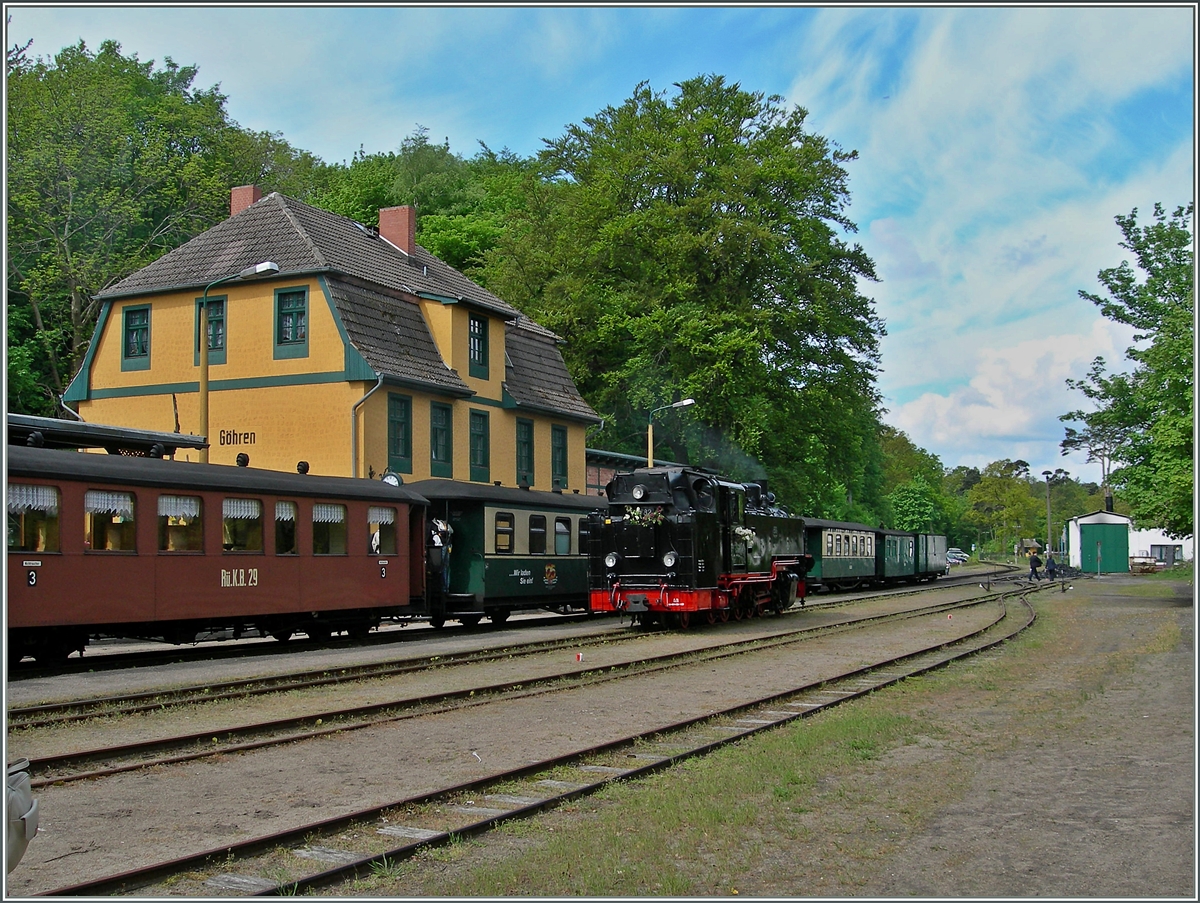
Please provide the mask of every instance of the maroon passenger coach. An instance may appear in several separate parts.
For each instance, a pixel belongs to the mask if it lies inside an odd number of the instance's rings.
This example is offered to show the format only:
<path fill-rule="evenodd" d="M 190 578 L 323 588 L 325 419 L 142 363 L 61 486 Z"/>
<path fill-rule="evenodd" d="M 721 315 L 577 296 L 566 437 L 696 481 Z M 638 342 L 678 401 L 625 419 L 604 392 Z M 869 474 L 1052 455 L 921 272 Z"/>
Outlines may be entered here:
<path fill-rule="evenodd" d="M 200 632 L 231 628 L 236 635 L 253 628 L 282 640 L 299 631 L 318 639 L 339 631 L 362 636 L 385 619 L 424 614 L 426 499 L 411 490 L 379 481 L 285 473 L 257 469 L 9 445 L 8 450 L 8 649 L 11 663 L 27 655 L 50 663 L 86 646 L 90 636 L 98 634 L 192 642 Z"/>

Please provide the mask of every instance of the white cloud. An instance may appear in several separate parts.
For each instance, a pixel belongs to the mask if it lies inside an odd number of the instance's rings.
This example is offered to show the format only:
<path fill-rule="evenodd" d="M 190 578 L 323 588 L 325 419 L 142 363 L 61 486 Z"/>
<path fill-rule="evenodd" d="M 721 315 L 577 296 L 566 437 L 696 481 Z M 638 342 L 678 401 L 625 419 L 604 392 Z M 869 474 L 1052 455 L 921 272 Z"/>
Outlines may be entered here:
<path fill-rule="evenodd" d="M 968 384 L 944 393 L 926 392 L 912 401 L 895 407 L 885 419 L 907 433 L 916 443 L 939 455 L 945 464 L 971 463 L 980 466 L 1003 457 L 1033 461 L 1040 467 L 1055 465 L 1064 427 L 1057 417 L 1070 410 L 1086 407 L 1086 398 L 1067 389 L 1066 378 L 1083 378 L 1094 357 L 1105 356 L 1112 369 L 1124 369 L 1123 351 L 1132 341 L 1132 330 L 1105 320 L 1095 320 L 1089 333 L 1044 335 L 1008 345 L 979 351 L 974 374 Z"/>
<path fill-rule="evenodd" d="M 1096 272 L 1128 258 L 1113 217 L 1137 207 L 1145 218 L 1156 200 L 1172 207 L 1194 195 L 1194 120 L 1175 123 L 1176 143 L 1139 148 L 1122 105 L 1149 88 L 1191 83 L 1193 12 L 1186 9 L 824 9 L 808 35 L 790 99 L 810 110 L 809 126 L 861 154 L 849 167 L 854 200 L 850 214 L 863 227 L 858 239 L 876 262 L 881 283 L 863 285 L 888 325 L 880 384 L 891 421 L 950 466 L 1019 457 L 1057 468 L 1063 427 L 1057 416 L 1082 405 L 1083 397 L 1066 389 L 1065 378 L 1082 376 L 1097 354 L 1119 366 L 1131 334 L 1102 318 L 1096 306 L 1078 296 L 1079 289 L 1097 291 Z M 1066 459 L 1079 473 L 1093 469 L 1082 460 Z"/>

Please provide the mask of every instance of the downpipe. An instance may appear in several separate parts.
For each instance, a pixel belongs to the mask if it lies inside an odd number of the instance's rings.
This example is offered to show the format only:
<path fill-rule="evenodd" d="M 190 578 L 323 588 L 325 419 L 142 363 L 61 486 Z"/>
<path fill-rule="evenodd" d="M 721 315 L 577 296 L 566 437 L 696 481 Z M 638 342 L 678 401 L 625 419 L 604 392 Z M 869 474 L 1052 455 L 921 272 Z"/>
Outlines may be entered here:
<path fill-rule="evenodd" d="M 352 462 L 351 475 L 355 479 L 358 475 L 357 465 L 358 449 L 358 440 L 357 415 L 359 407 L 364 404 L 367 399 L 382 386 L 384 379 L 383 375 L 380 375 L 377 382 L 374 387 L 367 392 L 361 399 L 352 406 L 351 419 L 352 434 L 351 439 Z"/>

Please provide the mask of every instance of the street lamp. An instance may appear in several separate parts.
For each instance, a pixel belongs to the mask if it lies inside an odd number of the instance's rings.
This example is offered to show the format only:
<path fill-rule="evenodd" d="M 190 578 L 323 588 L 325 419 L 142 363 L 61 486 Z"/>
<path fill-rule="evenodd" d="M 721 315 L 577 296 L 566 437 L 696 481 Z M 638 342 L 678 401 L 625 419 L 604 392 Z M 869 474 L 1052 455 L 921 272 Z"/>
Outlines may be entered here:
<path fill-rule="evenodd" d="M 200 303 L 199 356 L 200 374 L 199 383 L 200 433 L 207 442 L 200 452 L 200 462 L 209 463 L 209 351 L 207 300 L 209 291 L 218 285 L 239 280 L 247 280 L 278 273 L 280 268 L 277 263 L 266 261 L 246 268 L 238 273 L 215 280 L 206 286 Z"/>
<path fill-rule="evenodd" d="M 1046 482 L 1046 495 L 1047 521 L 1046 534 L 1047 538 L 1046 549 L 1048 555 L 1051 549 L 1051 482 L 1052 472 L 1048 470 L 1042 472 Z"/>
<path fill-rule="evenodd" d="M 659 407 L 651 410 L 648 419 L 648 424 L 647 467 L 653 467 L 653 450 L 654 446 L 653 433 L 653 417 L 655 413 L 667 409 L 688 407 L 695 404 L 694 398 L 687 398 L 669 405 Z"/>

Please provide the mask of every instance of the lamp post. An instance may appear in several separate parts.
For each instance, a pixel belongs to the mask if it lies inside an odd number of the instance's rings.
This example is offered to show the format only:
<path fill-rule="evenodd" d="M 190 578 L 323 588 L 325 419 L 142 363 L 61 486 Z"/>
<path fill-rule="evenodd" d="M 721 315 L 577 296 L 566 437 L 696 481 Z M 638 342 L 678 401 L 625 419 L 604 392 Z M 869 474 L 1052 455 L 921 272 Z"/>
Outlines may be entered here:
<path fill-rule="evenodd" d="M 655 413 L 667 409 L 687 407 L 695 404 L 694 398 L 687 398 L 669 405 L 662 406 L 651 410 L 648 418 L 647 461 L 647 467 L 654 467 L 653 458 L 654 441 L 653 436 L 653 417 Z"/>
<path fill-rule="evenodd" d="M 277 263 L 266 261 L 246 268 L 238 273 L 215 280 L 206 286 L 200 304 L 199 345 L 199 364 L 200 368 L 199 383 L 200 433 L 206 441 L 206 445 L 200 450 L 200 462 L 207 464 L 209 460 L 209 362 L 209 348 L 207 303 L 209 290 L 219 285 L 239 280 L 246 280 L 278 273 L 280 268 Z"/>
<path fill-rule="evenodd" d="M 1042 472 L 1046 482 L 1046 499 L 1047 521 L 1046 534 L 1047 538 L 1046 549 L 1048 555 L 1051 549 L 1052 534 L 1051 519 L 1051 482 L 1052 472 L 1048 470 Z"/>

